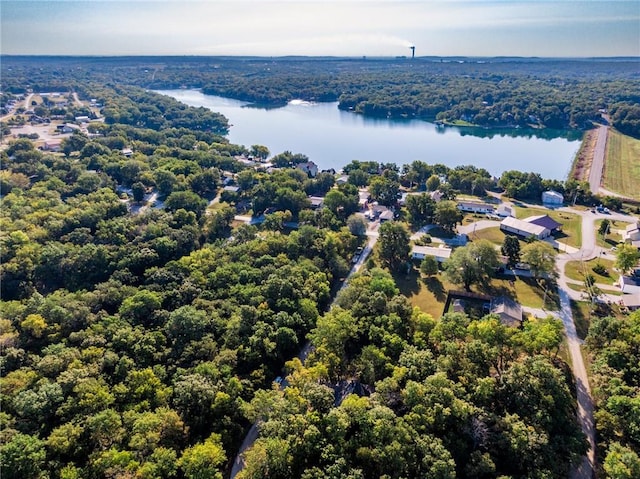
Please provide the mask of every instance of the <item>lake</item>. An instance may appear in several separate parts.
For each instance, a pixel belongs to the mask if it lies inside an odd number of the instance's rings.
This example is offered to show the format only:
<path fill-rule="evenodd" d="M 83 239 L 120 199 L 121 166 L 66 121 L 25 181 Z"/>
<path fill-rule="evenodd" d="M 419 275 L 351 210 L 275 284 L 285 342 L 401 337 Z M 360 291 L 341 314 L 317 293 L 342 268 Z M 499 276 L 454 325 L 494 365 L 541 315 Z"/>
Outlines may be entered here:
<path fill-rule="evenodd" d="M 336 102 L 324 103 L 312 103 L 294 100 L 284 107 L 267 109 L 255 107 L 245 102 L 217 96 L 205 95 L 197 90 L 178 89 L 157 91 L 192 106 L 205 107 L 223 114 L 229 119 L 231 126 L 228 138 L 230 142 L 247 146 L 258 144 L 268 147 L 272 155 L 286 151 L 305 154 L 322 169 L 333 168 L 337 171 L 353 160 L 391 162 L 401 165 L 421 160 L 430 164 L 441 163 L 451 167 L 470 164 L 487 169 L 492 175 L 499 176 L 506 170 L 532 171 L 541 174 L 543 178 L 563 180 L 567 177 L 574 157 L 580 145 L 581 133 L 543 130 L 470 128 L 466 127 L 437 127 L 432 123 L 420 120 L 401 120 L 366 118 L 361 115 L 339 110 Z"/>

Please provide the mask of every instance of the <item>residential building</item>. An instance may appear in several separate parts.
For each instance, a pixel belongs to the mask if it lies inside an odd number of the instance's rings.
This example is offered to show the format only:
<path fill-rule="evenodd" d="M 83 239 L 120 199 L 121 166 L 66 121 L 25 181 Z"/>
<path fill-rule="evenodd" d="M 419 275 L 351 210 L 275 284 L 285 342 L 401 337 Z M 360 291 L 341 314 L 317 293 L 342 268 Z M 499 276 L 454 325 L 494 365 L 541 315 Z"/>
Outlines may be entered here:
<path fill-rule="evenodd" d="M 432 200 L 437 203 L 442 200 L 443 194 L 438 190 L 436 190 L 430 193 L 430 195 Z"/>
<path fill-rule="evenodd" d="M 631 310 L 640 309 L 640 278 L 633 276 L 619 276 L 618 285 L 623 294 L 620 303 Z"/>
<path fill-rule="evenodd" d="M 543 239 L 551 235 L 551 230 L 545 227 L 512 217 L 507 217 L 502 220 L 499 228 L 503 231 L 512 233 L 527 238 L 532 236 L 538 239 Z"/>
<path fill-rule="evenodd" d="M 310 203 L 311 207 L 311 209 L 318 209 L 322 208 L 324 202 L 324 198 L 323 197 L 313 196 L 309 196 L 308 199 Z"/>
<path fill-rule="evenodd" d="M 394 215 L 393 211 L 387 209 L 387 210 L 381 212 L 379 216 L 379 219 L 381 223 L 383 222 L 390 221 L 394 219 Z"/>
<path fill-rule="evenodd" d="M 640 248 L 640 223 L 634 223 L 627 226 L 624 231 L 622 236 L 623 241 L 639 248 Z"/>
<path fill-rule="evenodd" d="M 54 152 L 59 152 L 62 150 L 61 143 L 62 145 L 62 140 L 58 139 L 53 139 L 55 140 L 46 140 L 41 148 L 45 151 Z"/>
<path fill-rule="evenodd" d="M 498 297 L 491 300 L 490 313 L 498 316 L 502 324 L 512 327 L 519 327 L 522 323 L 522 306 L 512 299 L 505 297 Z"/>
<path fill-rule="evenodd" d="M 312 178 L 316 176 L 318 172 L 318 168 L 316 164 L 312 161 L 307 161 L 309 162 L 300 163 L 296 165 L 296 168 L 301 170 L 311 177 L 313 177 Z"/>
<path fill-rule="evenodd" d="M 549 190 L 542 193 L 542 203 L 550 205 L 562 205 L 564 201 L 564 198 L 562 194 L 553 190 Z"/>
<path fill-rule="evenodd" d="M 421 260 L 428 256 L 433 256 L 440 263 L 444 262 L 450 258 L 453 249 L 443 247 L 425 246 L 419 246 L 417 245 L 412 247 L 411 254 L 412 258 L 415 259 Z"/>
<path fill-rule="evenodd" d="M 513 207 L 509 205 L 502 203 L 497 208 L 495 212 L 496 215 L 500 217 L 504 217 L 515 216 Z"/>
<path fill-rule="evenodd" d="M 494 214 L 494 206 L 490 204 L 481 202 L 465 201 L 458 201 L 457 204 L 458 209 L 464 212 L 476 213 L 485 214 Z"/>

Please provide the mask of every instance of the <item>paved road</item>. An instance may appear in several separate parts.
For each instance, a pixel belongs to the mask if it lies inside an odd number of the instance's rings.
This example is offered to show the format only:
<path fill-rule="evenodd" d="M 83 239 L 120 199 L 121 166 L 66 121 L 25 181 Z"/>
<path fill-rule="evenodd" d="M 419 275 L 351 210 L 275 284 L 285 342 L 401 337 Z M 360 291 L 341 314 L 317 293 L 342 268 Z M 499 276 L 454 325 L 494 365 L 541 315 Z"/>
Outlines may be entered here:
<path fill-rule="evenodd" d="M 368 240 L 367 244 L 364 248 L 358 259 L 343 282 L 339 292 L 346 287 L 351 276 L 355 274 L 361 269 L 375 245 L 378 239 L 378 235 L 377 230 L 378 222 L 367 225 L 369 226 L 367 233 Z M 259 430 L 258 423 L 254 423 L 248 432 L 235 458 L 230 475 L 230 479 L 234 479 L 239 472 L 244 468 L 244 461 L 243 454 L 257 439 L 259 435 Z M 304 363 L 312 348 L 311 343 L 307 342 L 303 347 L 297 357 Z M 282 379 L 281 388 L 287 387 L 286 379 Z M 333 300 L 330 307 L 333 307 L 337 297 L 337 294 Z"/>
<path fill-rule="evenodd" d="M 598 129 L 598 135 L 594 151 L 592 163 L 590 168 L 589 179 L 590 190 L 596 195 L 599 191 L 602 180 L 602 177 L 604 165 L 605 153 L 608 131 L 608 126 L 602 124 Z"/>
<path fill-rule="evenodd" d="M 566 265 L 569 261 L 582 260 L 586 261 L 600 256 L 605 257 L 610 255 L 608 249 L 597 246 L 595 222 L 599 219 L 619 220 L 628 222 L 632 220 L 629 216 L 618 214 L 602 214 L 565 207 L 560 210 L 578 214 L 582 219 L 582 243 L 581 248 L 568 248 L 558 244 L 561 254 L 558 255 L 556 264 L 559 274 L 558 283 L 560 302 L 560 312 L 550 312 L 543 310 L 528 308 L 523 308 L 536 316 L 540 317 L 552 314 L 562 320 L 565 330 L 572 369 L 576 385 L 578 409 L 578 419 L 590 445 L 590 449 L 582 461 L 571 474 L 571 479 L 592 479 L 594 473 L 595 455 L 595 432 L 593 410 L 593 406 L 588 379 L 581 350 L 581 341 L 577 334 L 571 311 L 570 300 L 582 300 L 582 293 L 571 289 L 568 284 L 575 282 L 566 277 L 565 272 Z M 462 233 L 494 226 L 497 223 L 485 220 L 458 228 Z M 620 297 L 604 293 L 601 299 L 617 302 Z M 604 158 L 604 144 L 600 144 L 602 156 Z M 606 143 L 606 129 L 602 142 Z M 600 177 L 602 172 L 600 165 Z"/>
<path fill-rule="evenodd" d="M 595 457 L 595 434 L 593 406 L 588 378 L 581 351 L 581 341 L 578 337 L 572 315 L 569 297 L 565 289 L 559 287 L 559 292 L 561 308 L 559 314 L 565 328 L 572 369 L 577 389 L 578 419 L 589 443 L 590 448 L 579 466 L 571 474 L 571 479 L 591 479 L 594 473 Z"/>

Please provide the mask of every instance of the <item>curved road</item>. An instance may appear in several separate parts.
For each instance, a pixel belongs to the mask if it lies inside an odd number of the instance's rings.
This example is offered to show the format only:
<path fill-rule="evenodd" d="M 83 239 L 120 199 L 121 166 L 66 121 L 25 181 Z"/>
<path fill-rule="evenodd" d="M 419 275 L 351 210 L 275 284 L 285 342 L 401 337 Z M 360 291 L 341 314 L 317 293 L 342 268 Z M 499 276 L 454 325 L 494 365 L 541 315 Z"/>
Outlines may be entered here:
<path fill-rule="evenodd" d="M 560 301 L 560 311 L 552 314 L 562 320 L 565 330 L 572 369 L 576 386 L 578 410 L 577 414 L 581 427 L 587 438 L 590 448 L 580 464 L 571 473 L 571 479 L 592 479 L 595 471 L 595 435 L 594 410 L 587 373 L 581 350 L 582 340 L 578 337 L 572 315 L 570 300 L 582 300 L 582 293 L 574 290 L 569 287 L 570 280 L 565 276 L 565 268 L 568 261 L 582 260 L 586 261 L 609 253 L 608 249 L 597 246 L 595 222 L 599 219 L 619 220 L 629 222 L 631 217 L 620 214 L 602 214 L 565 207 L 559 210 L 581 215 L 582 244 L 580 249 L 563 247 L 566 252 L 558 255 L 556 263 L 559 274 L 558 285 Z M 473 231 L 497 226 L 500 222 L 483 220 L 476 223 L 457 228 L 460 232 L 464 232 L 468 234 Z M 601 135 L 604 134 L 604 138 L 600 143 L 602 160 L 604 157 L 604 144 L 606 144 L 606 130 L 600 130 Z M 601 299 L 617 302 L 619 297 L 602 293 Z M 548 315 L 549 311 L 529 311 L 537 315 Z M 556 242 L 554 246 L 558 247 L 562 245 Z M 603 170 L 600 165 L 600 177 Z"/>

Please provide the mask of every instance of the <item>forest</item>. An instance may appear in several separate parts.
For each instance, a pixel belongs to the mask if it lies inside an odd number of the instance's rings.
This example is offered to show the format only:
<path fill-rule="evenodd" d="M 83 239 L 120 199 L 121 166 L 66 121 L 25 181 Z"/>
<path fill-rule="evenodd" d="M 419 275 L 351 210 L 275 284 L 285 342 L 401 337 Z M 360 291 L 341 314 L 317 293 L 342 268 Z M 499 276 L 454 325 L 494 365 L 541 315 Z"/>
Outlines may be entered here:
<path fill-rule="evenodd" d="M 602 112 L 609 112 L 612 124 L 622 132 L 640 138 L 640 82 L 637 59 L 448 58 L 425 57 L 416 59 L 318 58 L 193 57 L 189 59 L 168 57 L 146 58 L 53 58 L 5 57 L 1 69 L 12 68 L 11 75 L 5 75 L 7 92 L 20 92 L 28 82 L 37 91 L 57 91 L 57 86 L 72 87 L 74 79 L 79 84 L 91 79 L 105 83 L 134 85 L 154 89 L 188 87 L 201 89 L 205 93 L 240 99 L 268 107 L 282 106 L 292 99 L 315 101 L 339 101 L 338 108 L 373 117 L 419 118 L 446 123 L 471 124 L 486 127 L 528 127 L 558 129 L 589 129 L 593 122 L 603 122 Z"/>
<path fill-rule="evenodd" d="M 396 201 L 399 187 L 441 187 L 447 198 L 498 186 L 486 171 L 470 166 L 453 168 L 416 162 L 402 167 L 355 161 L 348 165 L 349 182 L 335 187 L 335 176 L 327 171 L 312 178 L 292 166 L 307 159 L 303 153 L 274 152 L 272 159 L 283 167 L 271 173 L 242 164 L 237 155 L 270 156 L 263 146 L 231 145 L 224 136 L 229 126 L 224 117 L 133 86 L 98 80 L 108 69 L 73 70 L 49 60 L 31 81 L 39 87 L 78 92 L 82 100 L 100 103 L 104 122 L 89 122 L 88 133 L 73 133 L 62 142 L 60 153 L 41 152 L 28 137 L 15 139 L 0 154 L 0 287 L 0 402 L 0 465 L 3 477 L 20 479 L 183 478 L 227 478 L 242 441 L 253 422 L 260 423 L 260 437 L 246 453 L 246 467 L 237 477 L 372 478 L 563 478 L 588 447 L 576 420 L 575 390 L 570 369 L 559 353 L 562 325 L 555 319 L 526 321 L 522 328 L 504 327 L 496 317 L 455 313 L 434 317 L 412 308 L 377 255 L 338 293 L 363 240 L 350 214 L 358 208 L 358 186 L 367 185 L 382 204 Z M 603 468 L 610 478 L 638 466 L 637 314 L 626 320 L 603 319 L 587 340 L 599 365 L 598 411 Z M 502 186 L 523 197 L 550 186 L 578 191 L 576 182 L 557 184 L 530 173 L 510 172 Z M 402 209 L 411 224 L 419 225 L 436 214 L 425 194 Z M 30 68 L 3 64 L 3 85 L 19 85 Z M 264 213 L 262 225 L 236 223 L 236 213 Z M 325 195 L 324 207 L 313 210 L 307 195 Z M 68 120 L 87 111 L 71 104 L 63 114 Z M 305 364 L 295 357 L 307 343 L 311 352 Z M 230 176 L 239 191 L 221 190 Z M 120 75 L 135 68 L 123 58 Z M 151 194 L 158 193 L 157 204 L 144 204 Z M 286 389 L 273 381 L 285 376 Z"/>

